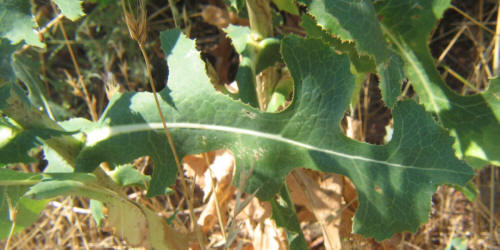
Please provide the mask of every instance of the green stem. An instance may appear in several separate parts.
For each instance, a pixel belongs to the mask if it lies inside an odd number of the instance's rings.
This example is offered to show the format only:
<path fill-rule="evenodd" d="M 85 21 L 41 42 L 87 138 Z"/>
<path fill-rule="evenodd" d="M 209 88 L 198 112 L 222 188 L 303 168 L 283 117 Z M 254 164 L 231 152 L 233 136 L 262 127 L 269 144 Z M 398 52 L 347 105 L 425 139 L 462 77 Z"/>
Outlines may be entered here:
<path fill-rule="evenodd" d="M 273 34 L 272 18 L 269 0 L 246 0 L 246 4 L 249 16 L 250 28 L 253 34 L 257 36 L 257 40 L 261 40 L 268 37 L 272 36 Z"/>
<path fill-rule="evenodd" d="M 176 28 L 180 28 L 180 17 L 179 12 L 176 6 L 175 1 L 176 0 L 168 0 L 169 5 L 170 7 L 174 22 L 174 24 Z"/>
<path fill-rule="evenodd" d="M 251 32 L 252 32 L 252 39 L 258 42 L 266 38 L 273 36 L 273 32 L 272 15 L 270 7 L 270 0 L 246 0 L 246 4 L 248 12 Z M 259 107 L 262 111 L 267 109 L 267 105 L 271 97 L 279 77 L 276 67 L 271 66 L 261 72 L 256 77 L 255 87 L 256 89 Z"/>

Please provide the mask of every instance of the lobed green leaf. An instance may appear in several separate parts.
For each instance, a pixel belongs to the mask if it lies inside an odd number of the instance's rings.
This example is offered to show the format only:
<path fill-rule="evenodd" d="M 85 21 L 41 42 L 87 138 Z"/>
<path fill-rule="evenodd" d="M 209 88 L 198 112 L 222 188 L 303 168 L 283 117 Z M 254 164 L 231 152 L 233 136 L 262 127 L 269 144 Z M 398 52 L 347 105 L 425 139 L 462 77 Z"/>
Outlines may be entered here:
<path fill-rule="evenodd" d="M 32 200 L 23 196 L 29 187 L 37 183 L 41 180 L 41 175 L 34 173 L 25 173 L 2 168 L 0 168 L 0 239 L 3 239 L 7 237 L 12 229 L 12 222 L 15 220 L 14 234 L 20 232 L 25 228 L 31 225 L 38 218 L 40 213 L 48 202 L 47 200 Z"/>
<path fill-rule="evenodd" d="M 237 165 L 246 168 L 255 167 L 247 185 L 247 191 L 259 190 L 257 196 L 262 199 L 271 199 L 283 184 L 285 176 L 295 167 L 305 167 L 325 172 L 338 173 L 349 177 L 357 188 L 359 205 L 354 221 L 354 232 L 380 240 L 400 231 L 415 231 L 419 225 L 427 220 L 430 209 L 430 199 L 437 185 L 448 183 L 463 185 L 474 175 L 472 169 L 456 158 L 452 149 L 452 139 L 423 108 L 412 101 L 406 101 L 396 104 L 393 112 L 394 120 L 394 132 L 391 142 L 384 146 L 370 145 L 347 138 L 341 131 L 340 122 L 350 101 L 354 86 L 354 78 L 349 72 L 350 64 L 347 56 L 338 54 L 320 40 L 288 36 L 283 39 L 281 53 L 293 77 L 295 86 L 293 101 L 287 109 L 279 113 L 265 113 L 215 91 L 204 71 L 205 67 L 193 42 L 176 30 L 161 32 L 162 47 L 169 63 L 168 87 L 159 93 L 161 110 L 164 114 L 179 157 L 222 148 L 231 149 L 237 160 Z M 164 135 L 161 122 L 151 93 L 128 93 L 118 95 L 111 100 L 100 121 L 84 130 L 87 140 L 76 162 L 76 171 L 92 171 L 103 161 L 113 164 L 127 163 L 140 156 L 149 155 L 153 159 L 155 167 L 148 192 L 149 196 L 163 194 L 166 187 L 174 183 L 177 172 L 170 148 Z"/>
<path fill-rule="evenodd" d="M 401 1 L 392 0 L 377 2 L 377 9 L 382 21 L 382 26 L 385 34 L 393 45 L 394 50 L 398 53 L 404 62 L 404 71 L 412 84 L 426 110 L 435 114 L 442 125 L 450 130 L 450 134 L 456 138 L 455 147 L 459 156 L 475 167 L 481 167 L 487 164 L 500 164 L 500 111 L 500 78 L 492 79 L 488 89 L 482 93 L 470 96 L 462 96 L 457 94 L 447 86 L 434 65 L 434 61 L 427 45 L 428 40 L 437 20 L 441 18 L 443 13 L 449 6 L 451 0 L 407 0 Z"/>
<path fill-rule="evenodd" d="M 41 42 L 36 31 L 34 29 L 38 27 L 38 26 L 33 19 L 31 12 L 31 6 L 30 1 L 24 0 L 0 0 L 0 36 L 9 39 L 13 44 L 17 44 L 24 40 L 27 44 L 39 47 L 44 48 L 45 44 Z"/>
<path fill-rule="evenodd" d="M 368 55 L 374 58 L 377 64 L 387 61 L 388 56 L 388 52 L 382 32 L 379 25 L 377 14 L 373 5 L 372 1 L 366 0 L 353 0 L 349 1 L 339 0 L 298 0 L 307 6 L 309 12 L 320 26 L 325 29 L 331 34 L 339 38 L 344 42 L 355 42 L 358 51 L 360 55 Z"/>
<path fill-rule="evenodd" d="M 82 9 L 82 0 L 54 0 L 54 1 L 61 10 L 61 11 L 64 15 L 65 16 L 73 21 L 75 21 L 81 17 L 85 15 L 85 14 Z"/>

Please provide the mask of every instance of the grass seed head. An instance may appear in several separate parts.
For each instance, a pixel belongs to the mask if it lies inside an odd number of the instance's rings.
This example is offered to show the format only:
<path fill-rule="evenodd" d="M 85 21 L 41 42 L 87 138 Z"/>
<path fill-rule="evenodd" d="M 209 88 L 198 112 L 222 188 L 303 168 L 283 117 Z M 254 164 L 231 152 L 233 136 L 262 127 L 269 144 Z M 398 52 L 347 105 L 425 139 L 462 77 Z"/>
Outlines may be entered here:
<path fill-rule="evenodd" d="M 135 5 L 136 9 L 134 12 L 132 5 L 129 0 L 122 0 L 122 4 L 124 12 L 126 22 L 131 38 L 141 44 L 145 43 L 147 36 L 147 19 L 145 7 L 145 4 L 143 0 L 138 0 Z"/>

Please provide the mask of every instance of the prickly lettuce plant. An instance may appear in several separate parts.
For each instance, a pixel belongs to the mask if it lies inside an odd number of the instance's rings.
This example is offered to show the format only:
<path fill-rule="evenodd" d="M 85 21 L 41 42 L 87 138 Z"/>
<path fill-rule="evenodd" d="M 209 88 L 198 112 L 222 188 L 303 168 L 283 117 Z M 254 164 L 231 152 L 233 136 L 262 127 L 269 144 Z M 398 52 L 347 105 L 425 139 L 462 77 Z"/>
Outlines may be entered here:
<path fill-rule="evenodd" d="M 347 176 L 356 186 L 359 204 L 354 220 L 353 232 L 381 241 L 400 231 L 414 231 L 428 219 L 431 197 L 437 186 L 445 184 L 465 185 L 474 173 L 471 168 L 499 162 L 500 92 L 498 80 L 493 78 L 487 91 L 473 96 L 459 96 L 448 88 L 438 74 L 427 45 L 431 31 L 450 1 L 415 0 L 353 1 L 322 0 L 298 1 L 304 8 L 301 25 L 307 34 L 304 38 L 292 34 L 273 38 L 271 21 L 251 9 L 267 9 L 270 1 L 233 1 L 230 6 L 238 10 L 245 6 L 250 18 L 251 27 L 229 26 L 226 31 L 241 59 L 236 78 L 240 92 L 234 96 L 222 94 L 213 88 L 195 44 L 177 28 L 160 33 L 161 46 L 169 69 L 167 86 L 158 93 L 160 110 L 156 106 L 152 92 L 127 92 L 115 95 L 97 122 L 76 118 L 57 123 L 47 115 L 47 100 L 35 81 L 36 73 L 27 71 L 17 44 L 23 40 L 31 46 L 44 46 L 31 36 L 33 26 L 18 28 L 14 14 L 30 19 L 28 12 L 15 3 L 26 3 L 21 0 L 9 0 L 1 3 L 5 21 L 0 28 L 2 53 L 0 83 L 0 164 L 4 165 L 0 173 L 0 234 L 3 238 L 32 222 L 48 199 L 61 195 L 78 195 L 100 201 L 110 208 L 109 220 L 131 244 L 164 249 L 181 249 L 187 246 L 189 236 L 176 231 L 150 210 L 126 198 L 118 185 L 99 165 L 104 162 L 115 167 L 146 155 L 151 157 L 155 165 L 147 191 L 148 196 L 163 195 L 175 181 L 178 174 L 172 151 L 165 136 L 160 112 L 164 115 L 178 155 L 182 156 L 224 148 L 232 151 L 240 170 L 252 168 L 245 191 L 256 192 L 260 200 L 273 200 L 276 195 L 287 196 L 283 191 L 285 177 L 293 168 L 301 167 Z M 348 138 L 341 131 L 340 122 L 355 92 L 355 80 L 360 74 L 377 73 L 385 104 L 393 110 L 394 130 L 391 141 L 384 145 L 371 145 Z M 9 164 L 30 161 L 29 150 L 41 145 L 54 172 L 37 174 L 17 172 L 4 167 Z M 298 235 L 299 240 L 290 242 L 291 246 L 305 247 L 295 216 L 286 221 L 288 210 L 274 204 L 273 209 L 274 217 L 281 226 Z M 276 69 L 276 61 L 284 64 L 294 80 L 283 83 L 270 77 L 255 77 L 264 71 Z M 273 109 L 272 98 L 281 95 L 284 99 L 288 91 L 280 92 L 283 86 L 293 86 L 293 96 L 289 105 L 282 111 L 271 113 L 263 111 Z M 403 79 L 408 79 L 417 92 L 418 101 L 399 98 Z M 81 15 L 80 2 L 75 0 L 72 6 L 60 7 L 64 14 L 71 18 Z M 279 9 L 298 15 L 297 5 L 291 1 L 272 1 Z M 28 90 L 28 94 L 15 82 L 19 78 Z M 134 178 L 141 174 L 128 169 Z M 119 220 L 123 216 L 128 216 L 128 221 Z"/>

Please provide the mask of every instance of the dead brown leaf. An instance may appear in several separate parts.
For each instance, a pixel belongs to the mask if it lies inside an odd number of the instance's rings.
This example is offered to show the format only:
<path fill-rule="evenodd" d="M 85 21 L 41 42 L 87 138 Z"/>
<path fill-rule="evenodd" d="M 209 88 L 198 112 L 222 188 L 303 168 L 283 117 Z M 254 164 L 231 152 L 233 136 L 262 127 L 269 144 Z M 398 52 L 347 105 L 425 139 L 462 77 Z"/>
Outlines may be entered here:
<path fill-rule="evenodd" d="M 252 242 L 254 249 L 270 249 L 283 250 L 288 249 L 287 239 L 286 232 L 282 229 L 277 227 L 274 221 L 267 217 L 265 220 L 257 224 L 253 231 Z"/>
<path fill-rule="evenodd" d="M 205 171 L 204 176 L 204 185 L 202 188 L 204 192 L 204 201 L 209 196 L 209 201 L 203 210 L 198 220 L 198 224 L 202 226 L 202 231 L 206 233 L 210 231 L 217 220 L 217 208 L 219 211 L 221 227 L 223 228 L 226 222 L 225 214 L 226 215 L 228 201 L 232 196 L 235 189 L 232 185 L 232 180 L 234 165 L 234 157 L 230 151 L 226 150 L 217 150 L 215 153 L 215 158 L 208 170 L 210 171 Z"/>
<path fill-rule="evenodd" d="M 325 247 L 328 249 L 341 249 L 341 241 L 339 229 L 341 218 L 338 214 L 341 210 L 342 204 L 342 198 L 341 194 L 342 190 L 342 176 L 338 175 L 331 175 L 320 182 L 320 185 L 301 169 L 295 169 L 287 178 L 287 183 L 289 186 L 292 198 L 296 204 L 300 204 L 304 206 L 313 213 L 317 221 L 320 223 L 323 234 Z"/>
<path fill-rule="evenodd" d="M 219 8 L 213 5 L 207 5 L 203 10 L 201 14 L 202 17 L 204 21 L 219 28 L 220 29 L 222 29 L 228 26 L 230 22 L 229 15 L 229 14 L 226 9 Z"/>

